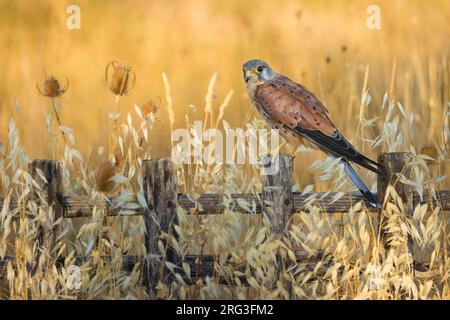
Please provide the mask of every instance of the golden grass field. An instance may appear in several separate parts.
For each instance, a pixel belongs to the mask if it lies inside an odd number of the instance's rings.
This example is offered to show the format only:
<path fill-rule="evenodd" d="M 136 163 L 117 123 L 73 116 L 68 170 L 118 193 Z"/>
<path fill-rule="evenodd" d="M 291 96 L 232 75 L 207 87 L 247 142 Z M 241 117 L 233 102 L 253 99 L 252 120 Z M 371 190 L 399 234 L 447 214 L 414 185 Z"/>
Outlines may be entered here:
<path fill-rule="evenodd" d="M 140 159 L 170 156 L 172 146 L 170 136 L 171 128 L 184 128 L 209 116 L 216 120 L 222 104 L 223 118 L 233 127 L 242 127 L 259 118 L 248 97 L 242 77 L 242 63 L 253 58 L 264 59 L 275 69 L 311 89 L 329 109 L 336 125 L 358 148 L 375 160 L 380 152 L 412 150 L 436 158 L 433 163 L 419 156 L 415 182 L 418 188 L 450 189 L 448 170 L 450 134 L 443 128 L 450 125 L 450 13 L 448 1 L 377 1 L 381 9 L 381 30 L 368 30 L 366 9 L 373 1 L 202 1 L 196 0 L 174 1 L 77 1 L 81 11 L 81 30 L 68 30 L 66 25 L 68 1 L 0 1 L 0 176 L 2 198 L 28 196 L 26 176 L 14 177 L 15 169 L 25 168 L 27 158 L 62 159 L 66 166 L 65 188 L 68 192 L 103 197 L 109 194 L 139 193 L 139 185 L 129 168 L 139 167 Z M 285 247 L 277 240 L 261 243 L 261 219 L 242 218 L 230 210 L 224 217 L 189 220 L 180 212 L 184 234 L 182 250 L 198 253 L 230 250 L 257 270 L 251 289 L 220 287 L 214 282 L 200 283 L 194 288 L 180 284 L 170 287 L 161 285 L 158 297 L 169 298 L 175 290 L 183 298 L 287 298 L 283 290 L 268 290 L 264 284 L 273 280 L 281 289 L 283 281 L 293 281 L 295 298 L 326 299 L 397 299 L 403 297 L 418 299 L 448 299 L 450 268 L 448 214 L 435 209 L 434 214 L 425 214 L 426 209 L 418 208 L 415 213 L 415 228 L 405 221 L 403 227 L 419 242 L 431 271 L 417 279 L 403 269 L 404 257 L 398 250 L 383 254 L 386 260 L 378 261 L 380 243 L 373 226 L 374 216 L 360 208 L 359 219 L 344 214 L 333 220 L 319 210 L 296 215 L 298 223 L 284 238 Z M 86 265 L 83 271 L 98 268 L 96 277 L 85 276 L 83 289 L 73 293 L 55 284 L 64 283 L 66 274 L 40 272 L 27 278 L 25 268 L 15 271 L 9 266 L 4 298 L 142 298 L 146 296 L 138 284 L 139 272 L 125 275 L 97 261 L 95 266 Z M 100 207 L 91 219 L 61 222 L 69 232 L 60 245 L 66 253 L 89 255 L 142 253 L 142 218 L 109 219 L 105 227 Z M 139 136 L 143 133 L 134 107 L 150 101 L 159 101 L 154 124 L 149 125 L 148 142 L 139 150 L 128 135 L 122 155 L 130 163 L 119 174 L 131 180 L 111 191 L 106 180 L 118 172 L 104 161 L 124 127 L 129 112 Z M 32 260 L 37 250 L 33 239 L 39 221 L 24 217 L 20 212 L 2 210 L 0 229 L 0 257 L 13 254 Z M 339 185 L 339 191 L 347 191 L 349 184 L 336 183 L 337 171 L 330 172 L 332 179 L 320 179 L 330 161 L 319 151 L 297 153 L 295 160 L 295 189 L 302 190 L 309 185 L 316 191 L 327 191 Z M 327 274 L 311 283 L 307 281 L 317 270 L 306 272 L 302 264 L 284 272 L 279 280 L 271 259 L 274 250 L 298 247 L 307 247 L 309 252 L 326 249 L 334 261 L 320 261 L 329 267 Z M 181 190 L 194 193 L 205 191 L 252 191 L 253 170 L 244 178 L 228 168 L 216 168 L 224 178 L 214 180 L 215 172 L 202 170 L 195 187 L 181 168 L 180 175 L 186 178 Z M 108 89 L 104 70 L 112 60 L 130 66 L 136 77 L 135 87 L 119 98 Z M 59 107 L 58 115 L 61 125 L 72 129 L 76 144 L 70 143 L 71 134 L 62 135 L 57 126 L 51 99 L 41 95 L 36 86 L 42 88 L 47 75 L 53 75 L 62 82 L 69 81 L 68 91 L 53 100 Z M 400 220 L 401 207 L 393 194 L 389 217 Z M 73 162 L 63 151 L 65 146 L 79 151 L 84 160 Z M 115 124 L 107 115 L 116 111 L 122 115 Z M 10 215 L 21 215 L 23 223 L 11 222 Z M 371 187 L 376 177 L 364 174 Z M 377 137 L 381 139 L 375 148 L 369 142 Z M 207 104 L 212 106 L 212 114 L 204 115 Z M 98 155 L 99 146 L 105 147 L 105 155 Z M 11 143 L 20 136 L 20 148 Z M 36 207 L 23 208 L 37 215 Z M 393 113 L 387 118 L 389 102 Z M 394 239 L 401 231 L 393 229 Z M 231 91 L 231 100 L 223 104 Z"/>

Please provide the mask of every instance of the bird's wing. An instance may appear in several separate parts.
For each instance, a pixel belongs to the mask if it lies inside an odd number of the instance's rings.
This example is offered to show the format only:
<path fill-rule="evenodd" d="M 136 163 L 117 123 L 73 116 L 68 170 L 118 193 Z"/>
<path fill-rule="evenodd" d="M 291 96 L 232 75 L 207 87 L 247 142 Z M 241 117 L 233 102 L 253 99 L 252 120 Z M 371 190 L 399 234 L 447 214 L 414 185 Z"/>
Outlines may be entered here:
<path fill-rule="evenodd" d="M 372 171 L 379 173 L 378 164 L 359 153 L 345 138 L 334 125 L 326 108 L 313 93 L 301 85 L 296 83 L 284 76 L 278 75 L 275 78 L 257 87 L 254 96 L 255 103 L 259 105 L 267 114 L 270 119 L 284 128 L 293 132 L 307 139 L 324 151 L 337 157 L 343 157 Z"/>

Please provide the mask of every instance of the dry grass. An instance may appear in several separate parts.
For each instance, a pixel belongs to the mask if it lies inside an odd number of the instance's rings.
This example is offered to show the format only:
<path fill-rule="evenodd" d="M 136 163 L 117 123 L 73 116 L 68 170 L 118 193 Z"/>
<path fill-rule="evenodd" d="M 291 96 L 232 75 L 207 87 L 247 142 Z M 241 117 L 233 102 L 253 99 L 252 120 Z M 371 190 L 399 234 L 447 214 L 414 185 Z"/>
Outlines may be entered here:
<path fill-rule="evenodd" d="M 203 120 L 204 128 L 261 126 L 244 91 L 240 64 L 257 53 L 275 68 L 310 87 L 328 106 L 336 123 L 359 148 L 373 157 L 379 152 L 411 150 L 415 155 L 413 181 L 399 180 L 413 185 L 416 191 L 448 189 L 449 97 L 449 18 L 445 0 L 424 6 L 420 1 L 382 1 L 382 31 L 368 31 L 365 26 L 365 0 L 351 5 L 346 2 L 245 1 L 188 1 L 168 3 L 164 1 L 130 3 L 81 1 L 82 29 L 76 32 L 65 29 L 66 3 L 54 0 L 29 5 L 23 2 L 0 2 L 0 54 L 0 191 L 6 203 L 15 197 L 20 205 L 12 211 L 5 205 L 0 214 L 0 258 L 14 254 L 19 262 L 16 269 L 8 262 L 1 296 L 17 299 L 44 298 L 145 298 L 145 293 L 140 284 L 140 265 L 130 274 L 123 272 L 119 263 L 123 255 L 144 255 L 142 219 L 137 217 L 105 218 L 105 208 L 94 208 L 91 218 L 54 221 L 45 201 L 38 203 L 30 197 L 35 184 L 25 169 L 31 158 L 58 158 L 64 162 L 64 189 L 67 194 L 85 194 L 98 199 L 115 193 L 124 207 L 123 214 L 134 205 L 130 200 L 136 195 L 143 207 L 142 179 L 139 175 L 142 160 L 171 153 L 170 129 L 191 126 L 195 120 Z M 202 216 L 190 217 L 179 208 L 178 241 L 169 241 L 179 254 L 219 253 L 223 259 L 231 251 L 234 262 L 243 264 L 244 274 L 236 273 L 221 259 L 215 264 L 216 274 L 237 280 L 238 286 L 219 286 L 216 277 L 188 287 L 180 280 L 158 286 L 158 297 L 205 298 L 412 299 L 449 299 L 450 258 L 448 213 L 425 206 L 415 207 L 413 219 L 405 219 L 403 203 L 391 188 L 385 213 L 391 250 L 386 251 L 381 244 L 376 217 L 358 204 L 349 212 L 332 216 L 315 207 L 295 215 L 291 226 L 282 239 L 271 239 L 265 217 L 241 216 L 232 210 L 226 195 L 235 192 L 258 192 L 261 188 L 255 167 L 193 165 L 178 167 L 180 190 L 195 196 L 204 192 L 223 192 L 226 211 L 219 217 Z M 316 151 L 297 154 L 294 190 L 347 190 L 350 186 L 342 177 L 342 170 Z M 52 229 L 57 224 L 65 231 L 53 253 L 66 257 L 65 268 L 57 269 L 50 248 L 40 247 L 36 238 L 38 228 Z M 71 86 L 66 92 L 50 99 L 40 96 L 34 85 L 49 71 L 58 79 L 69 78 Z M 105 82 L 105 67 L 112 59 L 129 64 L 136 75 L 136 87 L 129 87 L 129 69 L 122 69 L 122 81 Z M 81 266 L 82 287 L 74 291 L 67 288 L 68 269 L 77 255 L 93 258 Z M 405 238 L 410 234 L 417 244 L 415 255 L 427 264 L 428 271 L 414 274 L 409 266 Z M 312 266 L 292 261 L 292 251 L 300 247 L 313 255 L 322 252 L 322 258 Z M 204 147 L 193 130 L 192 141 L 199 148 Z M 245 276 L 251 288 L 239 285 L 239 276 Z M 185 264 L 174 273 L 189 273 Z M 105 254 L 113 257 L 111 264 L 101 259 Z M 277 266 L 275 255 L 280 253 L 283 264 Z M 285 290 L 287 285 L 293 288 L 292 294 Z"/>

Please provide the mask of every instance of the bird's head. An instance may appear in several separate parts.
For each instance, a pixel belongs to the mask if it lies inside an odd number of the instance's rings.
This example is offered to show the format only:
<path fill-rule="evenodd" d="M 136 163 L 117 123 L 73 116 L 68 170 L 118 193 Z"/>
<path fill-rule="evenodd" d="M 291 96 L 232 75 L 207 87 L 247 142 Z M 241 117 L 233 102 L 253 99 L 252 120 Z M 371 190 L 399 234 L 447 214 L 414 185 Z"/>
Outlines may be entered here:
<path fill-rule="evenodd" d="M 243 73 L 244 79 L 247 84 L 251 83 L 256 84 L 264 83 L 274 78 L 276 74 L 269 66 L 267 63 L 261 60 L 255 60 L 250 60 L 243 64 Z"/>

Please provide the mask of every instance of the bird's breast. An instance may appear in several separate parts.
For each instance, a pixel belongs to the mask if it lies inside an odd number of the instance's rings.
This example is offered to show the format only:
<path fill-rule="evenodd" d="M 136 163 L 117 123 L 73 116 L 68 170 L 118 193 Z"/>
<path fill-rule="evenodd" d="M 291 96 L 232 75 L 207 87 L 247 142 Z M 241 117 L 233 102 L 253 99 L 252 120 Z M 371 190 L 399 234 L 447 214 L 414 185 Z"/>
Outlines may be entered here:
<path fill-rule="evenodd" d="M 278 130 L 279 133 L 287 142 L 295 147 L 302 143 L 303 139 L 297 134 L 296 134 L 285 124 L 279 121 L 274 117 L 272 117 L 265 106 L 255 102 L 254 104 L 256 108 L 265 121 L 267 122 L 272 129 Z"/>

